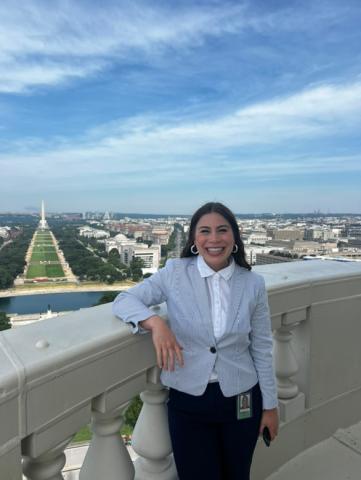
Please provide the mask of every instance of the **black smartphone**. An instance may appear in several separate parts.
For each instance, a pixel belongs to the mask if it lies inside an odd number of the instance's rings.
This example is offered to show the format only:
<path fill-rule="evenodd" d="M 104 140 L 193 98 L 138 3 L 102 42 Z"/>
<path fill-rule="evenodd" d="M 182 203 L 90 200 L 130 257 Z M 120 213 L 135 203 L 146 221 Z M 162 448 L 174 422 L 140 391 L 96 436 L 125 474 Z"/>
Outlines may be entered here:
<path fill-rule="evenodd" d="M 271 443 L 271 437 L 270 432 L 267 426 L 263 429 L 262 435 L 264 442 L 265 443 L 267 447 L 269 447 Z"/>

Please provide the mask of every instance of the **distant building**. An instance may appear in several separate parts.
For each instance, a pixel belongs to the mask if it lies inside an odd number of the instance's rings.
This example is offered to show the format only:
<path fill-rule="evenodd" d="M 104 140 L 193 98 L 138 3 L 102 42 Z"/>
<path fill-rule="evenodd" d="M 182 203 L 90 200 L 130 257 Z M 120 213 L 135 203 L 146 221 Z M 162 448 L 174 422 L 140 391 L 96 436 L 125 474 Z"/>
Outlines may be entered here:
<path fill-rule="evenodd" d="M 259 265 L 272 264 L 289 262 L 298 261 L 300 260 L 297 258 L 292 258 L 284 256 L 273 255 L 271 254 L 260 253 L 256 255 L 256 264 Z"/>
<path fill-rule="evenodd" d="M 147 244 L 139 243 L 134 239 L 129 239 L 123 234 L 119 234 L 114 237 L 105 240 L 105 247 L 108 254 L 113 250 L 117 250 L 120 256 L 120 261 L 129 266 L 132 259 L 135 258 L 141 258 L 145 265 L 143 273 L 154 273 L 159 268 L 160 258 L 160 245 L 152 245 L 150 248 Z"/>
<path fill-rule="evenodd" d="M 275 240 L 303 240 L 304 236 L 304 230 L 298 229 L 268 229 L 267 232 L 267 236 L 270 237 Z"/>
<path fill-rule="evenodd" d="M 303 254 L 324 253 L 329 253 L 336 250 L 337 252 L 337 243 L 333 243 L 323 244 L 318 242 L 310 241 L 295 241 L 293 247 L 293 251 L 299 253 Z"/>
<path fill-rule="evenodd" d="M 361 224 L 350 224 L 346 226 L 342 232 L 342 236 L 343 235 L 347 237 L 361 237 Z"/>
<path fill-rule="evenodd" d="M 354 248 L 361 249 L 361 236 L 359 237 L 353 238 L 349 238 L 348 241 L 348 245 L 350 248 Z"/>
<path fill-rule="evenodd" d="M 255 231 L 249 234 L 244 234 L 243 233 L 242 238 L 245 244 L 252 244 L 265 245 L 267 241 L 267 233 L 264 231 Z"/>
<path fill-rule="evenodd" d="M 158 270 L 159 266 L 161 253 L 160 250 L 160 245 L 157 245 L 149 247 L 145 244 L 137 244 L 135 245 L 123 246 L 121 257 L 121 261 L 128 266 L 133 258 L 138 258 L 142 259 L 144 263 L 143 274 L 148 273 L 154 273 Z"/>
<path fill-rule="evenodd" d="M 246 259 L 249 264 L 254 266 L 257 262 L 257 256 L 261 254 L 268 254 L 272 248 L 272 247 L 253 245 L 246 245 L 245 248 Z"/>
<path fill-rule="evenodd" d="M 324 228 L 318 227 L 312 227 L 310 228 L 306 228 L 304 231 L 304 240 L 309 241 L 327 241 L 327 240 L 335 238 L 335 233 L 333 233 L 331 229 Z"/>
<path fill-rule="evenodd" d="M 8 239 L 10 236 L 10 232 L 11 228 L 6 226 L 4 227 L 0 227 L 0 237 L 4 239 Z"/>
<path fill-rule="evenodd" d="M 147 232 L 143 232 L 142 236 L 143 240 L 151 241 L 153 244 L 166 245 L 168 244 L 171 235 L 174 229 L 174 227 L 169 225 L 162 227 L 155 227 L 151 228 L 151 230 Z"/>
<path fill-rule="evenodd" d="M 134 239 L 130 239 L 125 236 L 125 235 L 120 233 L 114 237 L 106 239 L 105 242 L 105 246 L 107 254 L 108 253 L 114 249 L 118 251 L 120 255 L 122 254 L 122 250 L 123 246 L 136 245 L 137 243 L 138 242 Z"/>
<path fill-rule="evenodd" d="M 79 234 L 84 237 L 97 239 L 106 238 L 110 237 L 110 233 L 108 231 L 97 229 L 87 226 L 83 227 L 79 227 Z"/>

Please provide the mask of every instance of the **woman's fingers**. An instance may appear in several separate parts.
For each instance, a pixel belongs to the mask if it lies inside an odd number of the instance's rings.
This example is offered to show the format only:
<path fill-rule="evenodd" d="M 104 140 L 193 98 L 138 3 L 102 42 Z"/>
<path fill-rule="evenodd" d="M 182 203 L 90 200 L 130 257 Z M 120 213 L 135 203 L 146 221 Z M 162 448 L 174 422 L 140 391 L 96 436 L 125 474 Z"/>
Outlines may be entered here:
<path fill-rule="evenodd" d="M 179 346 L 177 342 L 175 349 L 175 352 L 178 364 L 181 366 L 185 365 L 184 364 L 183 356 L 182 351 L 182 347 Z"/>
<path fill-rule="evenodd" d="M 162 368 L 166 370 L 168 369 L 168 352 L 166 347 L 162 347 Z"/>
<path fill-rule="evenodd" d="M 173 371 L 174 371 L 174 353 L 173 349 L 169 348 L 168 351 L 168 370 Z"/>
<path fill-rule="evenodd" d="M 161 346 L 155 346 L 156 353 L 157 359 L 157 364 L 160 369 L 162 368 L 162 351 L 160 347 Z"/>
<path fill-rule="evenodd" d="M 173 371 L 175 366 L 175 361 L 177 361 L 180 366 L 183 366 L 183 360 L 182 347 L 178 343 L 173 333 L 165 323 L 162 321 L 152 326 L 152 331 L 153 341 L 156 352 L 158 366 L 163 369 Z"/>
<path fill-rule="evenodd" d="M 275 409 L 264 410 L 262 416 L 260 428 L 260 434 L 262 434 L 264 428 L 267 426 L 270 432 L 272 442 L 274 440 L 277 435 L 278 431 L 279 420 L 278 417 L 278 412 L 277 408 L 273 408 Z"/>
<path fill-rule="evenodd" d="M 184 364 L 182 352 L 182 348 L 177 344 L 171 344 L 171 345 L 160 342 L 156 347 L 157 365 L 158 363 L 159 368 L 164 368 L 162 369 L 173 371 L 175 366 L 175 360 L 181 366 L 185 365 Z"/>

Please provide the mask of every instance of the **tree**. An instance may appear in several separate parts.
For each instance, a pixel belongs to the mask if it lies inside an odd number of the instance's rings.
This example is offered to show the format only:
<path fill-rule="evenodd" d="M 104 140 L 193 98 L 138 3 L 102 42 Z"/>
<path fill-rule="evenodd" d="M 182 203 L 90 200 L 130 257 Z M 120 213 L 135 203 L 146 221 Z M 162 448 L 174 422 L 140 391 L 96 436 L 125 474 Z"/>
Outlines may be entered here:
<path fill-rule="evenodd" d="M 133 281 L 139 281 L 142 277 L 142 268 L 144 268 L 144 262 L 141 258 L 137 257 L 133 257 L 133 258 L 130 263 L 130 267 L 131 277 Z"/>
<path fill-rule="evenodd" d="M 11 327 L 11 323 L 9 318 L 6 314 L 5 312 L 0 312 L 0 331 L 10 329 Z"/>
<path fill-rule="evenodd" d="M 120 292 L 116 292 L 110 291 L 112 292 L 107 292 L 103 294 L 95 305 L 95 306 L 112 302 L 118 294 Z"/>
<path fill-rule="evenodd" d="M 125 423 L 133 428 L 135 428 L 134 427 L 136 423 L 141 409 L 143 404 L 142 400 L 141 400 L 139 395 L 135 397 L 134 397 L 131 402 L 125 413 Z"/>
<path fill-rule="evenodd" d="M 13 285 L 13 278 L 6 268 L 4 267 L 0 267 L 0 289 L 4 289 L 9 288 Z"/>

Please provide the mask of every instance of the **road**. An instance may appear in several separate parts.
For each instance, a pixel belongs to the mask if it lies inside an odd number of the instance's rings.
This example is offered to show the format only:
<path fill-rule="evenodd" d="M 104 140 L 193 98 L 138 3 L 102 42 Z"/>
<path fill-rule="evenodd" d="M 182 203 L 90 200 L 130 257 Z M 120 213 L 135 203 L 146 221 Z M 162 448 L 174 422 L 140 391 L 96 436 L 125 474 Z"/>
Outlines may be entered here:
<path fill-rule="evenodd" d="M 181 254 L 181 251 L 183 247 L 182 242 L 182 231 L 178 229 L 176 229 L 175 234 L 176 234 L 175 241 L 175 248 L 169 252 L 168 253 L 168 258 L 179 258 Z"/>
<path fill-rule="evenodd" d="M 0 251 L 6 246 L 11 243 L 12 243 L 12 240 L 11 239 L 6 241 L 0 246 Z"/>

